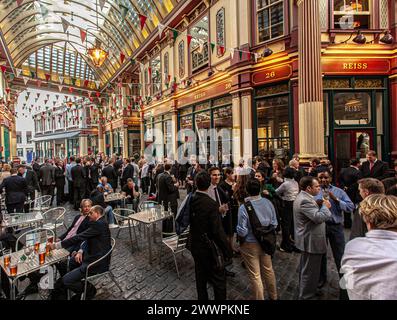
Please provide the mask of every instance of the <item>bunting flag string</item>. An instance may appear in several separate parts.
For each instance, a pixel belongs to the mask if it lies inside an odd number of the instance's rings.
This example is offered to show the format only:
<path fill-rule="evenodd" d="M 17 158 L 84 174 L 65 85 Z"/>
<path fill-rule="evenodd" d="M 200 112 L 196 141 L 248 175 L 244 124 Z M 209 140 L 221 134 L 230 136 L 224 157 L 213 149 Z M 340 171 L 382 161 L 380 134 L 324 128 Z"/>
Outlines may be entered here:
<path fill-rule="evenodd" d="M 140 25 L 142 31 L 144 27 L 147 19 L 147 16 L 140 14 L 139 13 Z"/>
<path fill-rule="evenodd" d="M 81 41 L 84 45 L 85 39 L 86 41 L 87 32 L 81 28 L 80 29 L 80 35 Z"/>
<path fill-rule="evenodd" d="M 64 33 L 66 33 L 70 25 L 70 24 L 65 18 L 61 17 L 61 20 L 63 28 Z"/>

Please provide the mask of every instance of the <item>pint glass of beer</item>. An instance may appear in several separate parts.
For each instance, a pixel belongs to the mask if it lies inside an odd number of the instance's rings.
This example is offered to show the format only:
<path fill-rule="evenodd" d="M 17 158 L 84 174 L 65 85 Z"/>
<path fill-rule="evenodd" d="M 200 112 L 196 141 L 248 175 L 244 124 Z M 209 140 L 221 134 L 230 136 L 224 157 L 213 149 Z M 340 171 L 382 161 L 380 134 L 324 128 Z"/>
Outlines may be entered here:
<path fill-rule="evenodd" d="M 4 262 L 4 267 L 6 267 L 10 265 L 11 261 L 11 256 L 10 254 L 6 254 L 3 256 Z"/>
<path fill-rule="evenodd" d="M 17 262 L 14 262 L 10 264 L 10 276 L 12 276 L 13 277 L 17 275 Z"/>
<path fill-rule="evenodd" d="M 39 252 L 39 264 L 41 265 L 45 263 L 45 261 L 46 251 L 42 250 Z"/>
<path fill-rule="evenodd" d="M 38 241 L 36 241 L 34 245 L 34 251 L 37 253 L 39 250 L 40 246 L 40 242 Z"/>

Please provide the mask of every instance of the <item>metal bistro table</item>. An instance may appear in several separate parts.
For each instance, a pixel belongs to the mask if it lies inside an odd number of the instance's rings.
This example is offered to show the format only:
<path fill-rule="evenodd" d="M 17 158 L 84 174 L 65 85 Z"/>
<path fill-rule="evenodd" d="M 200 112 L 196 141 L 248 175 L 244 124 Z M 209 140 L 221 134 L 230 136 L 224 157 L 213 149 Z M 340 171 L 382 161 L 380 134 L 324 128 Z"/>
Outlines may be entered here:
<path fill-rule="evenodd" d="M 155 236 L 155 228 L 154 228 L 156 223 L 164 220 L 169 218 L 173 218 L 173 213 L 170 211 L 163 211 L 159 208 L 150 208 L 145 210 L 128 216 L 131 219 L 144 224 L 148 229 L 148 233 L 147 231 L 148 236 L 149 254 L 149 263 L 152 264 L 152 233 L 153 232 L 153 239 Z M 153 224 L 153 230 L 151 233 L 150 228 Z"/>
<path fill-rule="evenodd" d="M 111 194 L 107 194 L 104 198 L 104 200 L 107 204 L 107 202 L 122 201 L 123 205 L 124 208 L 125 206 L 125 196 L 123 194 L 119 193 L 109 193 Z"/>
<path fill-rule="evenodd" d="M 10 284 L 11 288 L 10 295 L 11 300 L 15 300 L 15 289 L 17 280 L 21 277 L 40 270 L 42 268 L 48 267 L 63 260 L 67 259 L 70 253 L 65 249 L 55 249 L 51 251 L 51 255 L 45 257 L 45 261 L 44 264 L 39 265 L 39 257 L 37 253 L 32 260 L 28 259 L 23 262 L 19 262 L 17 266 L 17 272 L 16 276 L 11 276 L 9 266 L 7 267 L 4 266 L 4 260 L 2 257 L 0 260 L 0 265 L 3 270 L 6 274 L 9 279 Z M 20 259 L 24 253 L 24 249 L 20 250 L 11 254 L 11 261 L 20 261 Z"/>
<path fill-rule="evenodd" d="M 0 226 L 2 228 L 15 228 L 21 226 L 27 226 L 25 225 L 31 226 L 36 225 L 42 222 L 44 218 L 40 212 L 30 212 L 28 213 L 22 213 L 10 214 L 8 219 L 7 220 L 3 220 Z"/>

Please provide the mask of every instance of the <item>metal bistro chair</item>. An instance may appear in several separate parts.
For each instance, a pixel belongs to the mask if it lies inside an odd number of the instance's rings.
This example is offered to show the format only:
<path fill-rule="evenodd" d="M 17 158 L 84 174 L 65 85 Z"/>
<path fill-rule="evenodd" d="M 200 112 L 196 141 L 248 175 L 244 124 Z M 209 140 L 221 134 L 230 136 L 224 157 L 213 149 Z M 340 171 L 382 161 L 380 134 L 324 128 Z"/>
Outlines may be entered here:
<path fill-rule="evenodd" d="M 133 248 L 133 243 L 131 231 L 131 228 L 133 228 L 135 239 L 137 245 L 137 249 L 139 250 L 137 237 L 135 227 L 139 225 L 139 222 L 135 221 L 129 217 L 131 214 L 135 214 L 135 211 L 133 210 L 122 208 L 117 208 L 113 210 L 113 212 L 116 222 L 118 226 L 118 231 L 116 237 L 117 239 L 122 229 L 124 229 L 128 228 L 131 245 L 131 252 Z"/>
<path fill-rule="evenodd" d="M 31 202 L 29 205 L 32 211 L 37 211 L 42 212 L 46 211 L 51 208 L 50 207 L 52 196 L 50 195 L 46 195 L 39 197 L 32 201 Z M 33 208 L 32 206 L 33 204 Z"/>
<path fill-rule="evenodd" d="M 142 211 L 159 206 L 159 203 L 154 201 L 145 201 L 141 202 L 138 206 L 138 211 Z"/>
<path fill-rule="evenodd" d="M 47 239 L 49 235 L 55 238 L 55 234 L 53 230 L 40 227 L 42 228 L 38 228 L 27 231 L 18 237 L 16 242 L 15 251 L 18 251 L 18 244 L 21 243 L 24 238 L 25 240 L 23 244 L 23 247 L 28 246 L 32 246 L 35 244 L 37 236 L 42 234 L 42 232 L 46 232 Z"/>
<path fill-rule="evenodd" d="M 85 278 L 83 279 L 84 283 L 84 291 L 82 294 L 81 300 L 85 300 L 86 296 L 88 280 L 93 280 L 97 278 L 99 278 L 107 274 L 109 275 L 112 280 L 116 285 L 119 289 L 121 293 L 122 292 L 122 288 L 120 286 L 117 282 L 111 270 L 110 269 L 110 263 L 109 266 L 109 270 L 99 274 L 97 274 L 90 276 L 88 275 L 91 268 L 96 265 L 100 262 L 108 257 L 113 251 L 115 244 L 115 239 L 111 237 L 111 248 L 104 256 L 88 265 L 86 271 Z"/>
<path fill-rule="evenodd" d="M 178 265 L 176 258 L 177 253 L 182 253 L 185 251 L 189 233 L 189 228 L 179 235 L 176 235 L 165 238 L 164 237 L 162 241 L 164 245 L 165 245 L 170 249 L 173 254 L 174 261 L 178 277 L 179 279 L 180 277 Z M 160 248 L 160 254 L 159 259 L 161 265 L 161 263 L 162 245 Z"/>
<path fill-rule="evenodd" d="M 43 217 L 44 221 L 42 227 L 45 228 L 53 230 L 55 234 L 55 239 L 57 236 L 57 229 L 63 226 L 66 230 L 68 228 L 67 227 L 64 220 L 64 216 L 66 211 L 66 209 L 62 207 L 58 207 L 50 209 L 43 213 Z"/>

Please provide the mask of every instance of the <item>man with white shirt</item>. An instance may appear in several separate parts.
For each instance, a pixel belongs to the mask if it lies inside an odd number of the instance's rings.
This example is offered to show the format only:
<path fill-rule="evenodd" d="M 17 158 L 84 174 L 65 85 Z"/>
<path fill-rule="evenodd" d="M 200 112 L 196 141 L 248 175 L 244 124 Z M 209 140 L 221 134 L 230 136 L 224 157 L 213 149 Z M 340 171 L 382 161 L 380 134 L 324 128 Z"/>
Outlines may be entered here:
<path fill-rule="evenodd" d="M 298 182 L 294 180 L 295 174 L 295 169 L 289 167 L 285 169 L 284 176 L 284 182 L 276 190 L 276 194 L 280 196 L 283 201 L 284 206 L 280 213 L 281 218 L 282 240 L 280 247 L 280 251 L 286 252 L 299 251 L 294 245 L 292 241 L 294 229 L 293 224 L 293 203 L 299 193 L 299 187 Z"/>
<path fill-rule="evenodd" d="M 149 172 L 149 163 L 146 161 L 145 161 L 142 166 L 141 171 L 141 185 L 143 194 L 147 194 L 148 192 L 148 188 L 150 183 Z"/>

